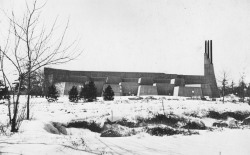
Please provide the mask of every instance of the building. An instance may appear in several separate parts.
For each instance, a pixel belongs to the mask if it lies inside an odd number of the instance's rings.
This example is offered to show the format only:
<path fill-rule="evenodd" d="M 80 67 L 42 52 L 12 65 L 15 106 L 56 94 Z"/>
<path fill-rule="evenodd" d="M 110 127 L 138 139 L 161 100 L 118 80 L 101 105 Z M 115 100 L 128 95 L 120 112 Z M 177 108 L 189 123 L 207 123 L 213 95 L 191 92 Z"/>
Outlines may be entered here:
<path fill-rule="evenodd" d="M 116 96 L 122 96 L 135 95 L 139 96 L 144 95 L 159 95 L 182 96 L 186 97 L 197 96 L 207 96 L 215 98 L 219 97 L 219 93 L 216 81 L 214 70 L 212 55 L 212 40 L 205 41 L 204 66 L 204 75 L 199 76 L 197 75 L 185 75 L 171 74 L 159 73 L 137 72 L 116 72 L 94 71 L 74 71 L 57 69 L 49 68 L 44 68 L 45 80 L 45 87 L 47 88 L 49 85 L 54 84 L 59 88 L 60 94 L 68 95 L 68 91 L 70 90 L 72 86 L 78 86 L 79 89 L 85 82 L 90 81 L 94 81 L 97 89 L 97 95 L 101 96 L 104 89 L 109 85 L 111 86 Z"/>

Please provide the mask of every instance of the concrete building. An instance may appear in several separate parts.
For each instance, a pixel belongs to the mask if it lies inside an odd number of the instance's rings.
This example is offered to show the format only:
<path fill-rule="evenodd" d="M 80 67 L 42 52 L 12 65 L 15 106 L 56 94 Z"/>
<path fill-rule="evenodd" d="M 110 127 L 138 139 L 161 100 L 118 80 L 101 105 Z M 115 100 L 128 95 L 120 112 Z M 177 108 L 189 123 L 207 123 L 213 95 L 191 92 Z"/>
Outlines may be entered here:
<path fill-rule="evenodd" d="M 101 96 L 104 89 L 109 85 L 114 89 L 115 95 L 119 96 L 136 95 L 138 96 L 143 95 L 160 95 L 183 96 L 187 97 L 196 96 L 207 96 L 215 98 L 219 97 L 219 93 L 215 77 L 212 55 L 212 40 L 205 41 L 204 66 L 204 75 L 185 75 L 171 74 L 159 73 L 137 72 L 115 72 L 93 71 L 74 71 L 57 69 L 49 68 L 44 68 L 45 80 L 45 88 L 54 83 L 60 90 L 61 94 L 68 95 L 68 91 L 72 85 L 78 86 L 79 89 L 85 82 L 90 81 L 94 81 L 97 89 L 97 95 Z"/>

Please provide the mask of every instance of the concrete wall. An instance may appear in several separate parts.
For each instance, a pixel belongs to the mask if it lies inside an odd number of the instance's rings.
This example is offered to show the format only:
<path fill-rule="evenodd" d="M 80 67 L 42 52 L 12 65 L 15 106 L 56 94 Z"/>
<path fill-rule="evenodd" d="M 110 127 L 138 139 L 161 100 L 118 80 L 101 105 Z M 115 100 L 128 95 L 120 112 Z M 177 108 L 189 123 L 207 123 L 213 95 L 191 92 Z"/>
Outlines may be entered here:
<path fill-rule="evenodd" d="M 210 86 L 211 92 L 212 93 L 206 96 L 208 96 L 216 98 L 214 97 L 220 97 L 219 91 L 218 89 L 216 80 L 214 71 L 214 67 L 212 63 L 211 62 L 211 58 L 210 60 L 205 52 L 204 57 L 205 60 L 203 61 L 205 62 L 204 67 L 204 76 L 205 84 L 209 84 Z"/>
<path fill-rule="evenodd" d="M 173 94 L 181 96 L 186 96 L 190 95 L 190 90 L 195 89 L 194 91 L 197 92 L 197 96 L 201 95 L 213 97 L 219 97 L 219 93 L 217 85 L 214 71 L 214 67 L 212 63 L 212 58 L 208 58 L 208 51 L 204 55 L 204 76 L 194 75 L 184 75 L 170 74 L 158 73 L 136 72 L 113 72 L 91 71 L 73 71 L 56 69 L 48 68 L 44 68 L 45 80 L 45 90 L 47 90 L 47 87 L 53 84 L 61 82 L 79 82 L 81 83 L 85 81 L 90 80 L 94 81 L 98 87 L 97 89 L 100 96 L 106 82 L 112 85 L 116 84 L 113 86 L 116 91 L 116 95 L 121 95 L 121 92 L 118 92 L 119 86 L 118 88 L 118 83 L 123 82 L 133 82 L 135 85 L 129 84 L 123 84 L 124 86 L 123 90 L 125 95 L 130 90 L 134 92 L 139 83 L 140 85 L 137 93 L 140 95 L 147 95 L 166 94 L 172 87 L 172 85 L 165 85 L 168 83 L 174 84 L 176 86 L 181 86 L 174 88 Z M 201 86 L 200 88 L 192 87 L 193 88 L 183 86 L 191 84 L 200 84 Z M 65 85 L 65 91 L 68 91 L 68 86 Z M 152 87 L 153 83 L 157 83 L 159 87 L 153 85 Z M 171 83 L 169 79 L 174 79 Z M 97 84 L 97 81 L 101 81 L 102 82 Z M 163 83 L 162 85 L 158 83 Z"/>
<path fill-rule="evenodd" d="M 72 82 L 65 82 L 65 84 L 64 95 L 68 95 L 68 93 L 73 86 L 76 86 L 79 93 L 81 89 L 81 87 L 84 85 L 82 83 Z"/>
<path fill-rule="evenodd" d="M 138 83 L 139 78 L 124 78 L 123 77 L 122 82 L 131 82 Z"/>
<path fill-rule="evenodd" d="M 185 86 L 185 82 L 183 78 L 174 78 L 176 79 L 171 79 L 171 83 L 169 84 L 174 84 L 176 86 Z"/>
<path fill-rule="evenodd" d="M 61 96 L 66 95 L 64 93 L 65 87 L 65 83 L 67 82 L 60 82 L 55 84 L 57 90 L 59 94 L 59 96 Z"/>
<path fill-rule="evenodd" d="M 106 80 L 106 83 L 109 84 L 119 84 L 121 81 L 122 83 L 122 81 L 121 77 L 112 76 L 108 76 Z"/>
<path fill-rule="evenodd" d="M 90 79 L 95 82 L 96 81 L 101 81 L 106 82 L 107 77 L 91 77 Z"/>
<path fill-rule="evenodd" d="M 84 76 L 76 76 L 70 75 L 69 77 L 71 81 L 69 82 L 72 82 L 83 83 L 83 84 L 91 79 L 88 78 L 90 77 Z"/>
<path fill-rule="evenodd" d="M 140 79 L 139 77 L 138 83 L 141 85 L 151 85 L 152 87 L 153 83 L 153 78 L 149 77 L 141 77 Z"/>
<path fill-rule="evenodd" d="M 156 83 L 154 84 L 157 88 L 158 95 L 168 95 L 172 96 L 173 94 L 174 89 L 175 85 L 174 84 L 162 83 Z"/>
<path fill-rule="evenodd" d="M 183 79 L 184 79 L 186 85 L 187 84 L 204 84 L 205 83 L 204 78 L 204 76 L 194 75 L 179 75 L 176 77 Z"/>
<path fill-rule="evenodd" d="M 59 83 L 55 83 L 55 85 L 61 97 L 63 95 L 68 95 L 68 93 L 73 86 L 76 86 L 79 93 L 81 90 L 82 85 L 83 87 L 83 83 L 71 82 L 57 82 Z"/>
<path fill-rule="evenodd" d="M 97 97 L 101 97 L 103 92 L 103 87 L 105 83 L 104 81 L 94 81 L 95 86 L 97 90 Z"/>
<path fill-rule="evenodd" d="M 158 95 L 157 89 L 156 86 L 145 85 L 141 85 L 138 87 L 138 91 L 137 96 L 146 95 Z"/>
<path fill-rule="evenodd" d="M 122 95 L 125 96 L 132 95 L 132 94 L 136 96 L 138 92 L 138 88 L 139 84 L 136 82 L 121 82 L 120 85 L 122 89 Z"/>
<path fill-rule="evenodd" d="M 94 71 L 72 71 L 59 69 L 47 68 L 45 66 L 44 71 L 45 77 L 48 78 L 48 75 L 53 75 L 53 78 L 54 82 L 65 81 L 71 81 L 69 75 L 74 76 L 78 76 L 97 77 L 105 77 L 112 76 L 121 77 L 122 79 L 131 78 L 152 77 L 150 78 L 155 79 L 160 79 L 158 78 L 169 79 L 176 78 L 177 76 L 177 74 L 171 74 L 157 73 L 139 72 L 112 72 Z M 127 81 L 122 81 L 125 82 L 129 82 Z"/>
<path fill-rule="evenodd" d="M 202 96 L 202 91 L 201 87 L 180 87 L 178 86 L 174 88 L 174 96 L 182 96 L 187 97 L 198 96 L 202 97 L 203 95 Z M 191 92 L 193 91 L 194 93 Z"/>
<path fill-rule="evenodd" d="M 166 83 L 170 84 L 171 80 L 172 79 L 154 79 L 154 81 L 153 79 L 154 83 Z"/>
<path fill-rule="evenodd" d="M 203 96 L 208 96 L 212 97 L 212 91 L 210 85 L 211 84 L 203 84 L 201 85 L 202 91 Z"/>

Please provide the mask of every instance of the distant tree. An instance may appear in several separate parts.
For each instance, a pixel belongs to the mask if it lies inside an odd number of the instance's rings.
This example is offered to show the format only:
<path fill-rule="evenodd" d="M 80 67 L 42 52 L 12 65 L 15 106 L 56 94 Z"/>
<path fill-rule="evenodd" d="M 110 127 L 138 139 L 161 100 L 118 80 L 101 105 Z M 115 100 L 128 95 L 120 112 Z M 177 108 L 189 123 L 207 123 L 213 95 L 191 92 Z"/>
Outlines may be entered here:
<path fill-rule="evenodd" d="M 103 94 L 103 98 L 105 101 L 108 100 L 114 100 L 114 92 L 109 84 L 105 90 L 104 90 Z"/>
<path fill-rule="evenodd" d="M 89 82 L 83 86 L 83 88 L 81 90 L 80 94 L 80 98 L 83 98 L 89 102 L 94 102 L 92 101 L 96 100 L 97 94 L 97 90 L 93 81 L 91 81 Z"/>
<path fill-rule="evenodd" d="M 59 96 L 59 94 L 57 90 L 55 85 L 52 85 L 48 87 L 48 91 L 46 97 L 46 99 L 49 101 L 47 102 L 52 102 L 57 100 Z"/>
<path fill-rule="evenodd" d="M 69 101 L 72 102 L 78 102 L 79 96 L 78 95 L 78 91 L 76 86 L 74 86 L 70 89 L 69 94 Z"/>
<path fill-rule="evenodd" d="M 221 94 L 223 98 L 223 100 L 222 100 L 224 104 L 224 97 L 226 94 L 227 87 L 228 83 L 228 72 L 224 71 L 223 70 L 222 75 L 219 81 L 221 84 Z"/>
<path fill-rule="evenodd" d="M 232 81 L 230 87 L 230 92 L 231 94 L 235 94 L 235 92 L 234 88 L 235 84 L 234 81 Z"/>
<path fill-rule="evenodd" d="M 249 82 L 246 92 L 246 96 L 249 97 L 250 97 L 250 84 Z"/>
<path fill-rule="evenodd" d="M 44 75 L 42 71 L 41 70 L 37 70 L 33 72 L 32 71 L 30 82 L 31 82 L 30 91 L 30 95 L 33 96 L 44 96 Z M 26 77 L 25 82 L 25 86 L 27 89 L 28 85 L 28 80 Z"/>
<path fill-rule="evenodd" d="M 7 85 L 6 87 L 1 79 L 0 81 L 0 100 L 4 99 L 8 99 L 9 101 L 10 97 L 10 94 Z"/>
<path fill-rule="evenodd" d="M 247 87 L 245 81 L 245 75 L 244 72 L 241 76 L 239 81 L 238 92 L 239 97 L 241 97 L 244 104 L 245 100 L 246 93 Z"/>

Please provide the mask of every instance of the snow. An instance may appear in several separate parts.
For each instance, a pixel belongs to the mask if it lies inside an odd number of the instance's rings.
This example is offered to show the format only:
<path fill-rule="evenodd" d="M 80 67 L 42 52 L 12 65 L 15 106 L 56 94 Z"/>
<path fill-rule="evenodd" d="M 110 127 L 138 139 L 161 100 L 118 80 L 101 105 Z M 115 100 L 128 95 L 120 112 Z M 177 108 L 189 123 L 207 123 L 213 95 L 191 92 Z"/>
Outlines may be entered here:
<path fill-rule="evenodd" d="M 204 117 L 210 109 L 220 112 L 231 111 L 246 111 L 250 112 L 250 106 L 245 103 L 230 103 L 228 102 L 224 104 L 219 101 L 188 100 L 185 98 L 167 97 L 163 98 L 159 96 L 153 96 L 157 99 L 128 100 L 129 97 L 116 97 L 114 101 L 102 101 L 100 98 L 98 102 L 86 103 L 81 102 L 75 103 L 69 102 L 66 96 L 59 98 L 58 102 L 53 103 L 49 103 L 43 98 L 31 98 L 31 103 L 32 120 L 23 120 L 18 133 L 11 134 L 7 131 L 7 135 L 0 134 L 0 154 L 63 154 L 130 154 L 150 155 L 154 154 L 185 155 L 233 155 L 237 154 L 246 155 L 250 155 L 250 149 L 247 144 L 250 144 L 250 132 L 249 128 L 239 129 L 219 128 L 212 131 L 208 130 L 199 131 L 200 135 L 183 136 L 185 135 L 161 136 L 152 136 L 145 132 L 141 132 L 135 135 L 127 137 L 100 137 L 100 133 L 91 132 L 87 129 L 67 128 L 67 135 L 59 134 L 53 134 L 49 132 L 53 127 L 52 122 L 58 122 L 65 124 L 73 120 L 79 120 L 94 121 L 103 125 L 104 122 L 107 118 L 114 121 L 124 118 L 134 122 L 138 117 L 145 118 L 149 118 L 158 113 L 163 114 L 174 114 L 192 119 L 198 119 L 188 116 L 195 113 L 204 122 L 206 126 L 211 127 L 216 120 Z M 6 104 L 0 104 L 0 125 L 8 122 L 8 112 Z M 21 99 L 21 106 L 25 103 L 24 95 Z M 163 111 L 162 101 L 164 106 L 164 113 Z M 231 121 L 229 117 L 228 121 Z"/>

